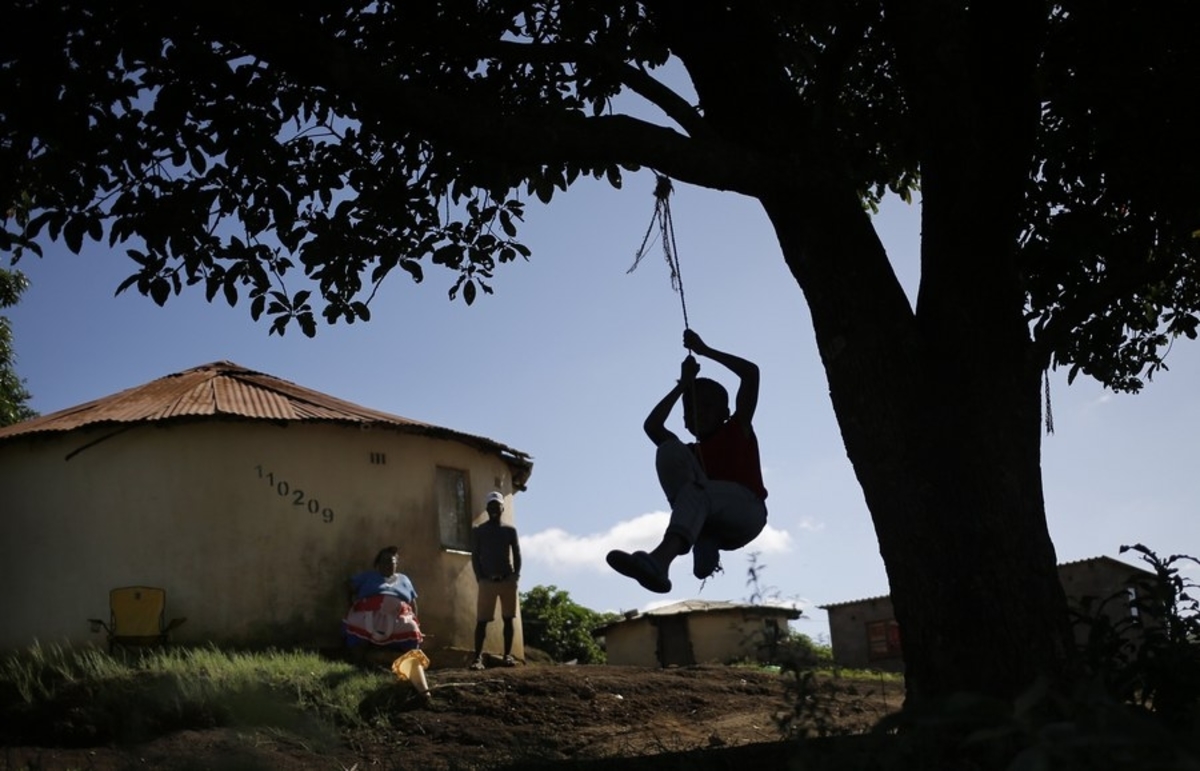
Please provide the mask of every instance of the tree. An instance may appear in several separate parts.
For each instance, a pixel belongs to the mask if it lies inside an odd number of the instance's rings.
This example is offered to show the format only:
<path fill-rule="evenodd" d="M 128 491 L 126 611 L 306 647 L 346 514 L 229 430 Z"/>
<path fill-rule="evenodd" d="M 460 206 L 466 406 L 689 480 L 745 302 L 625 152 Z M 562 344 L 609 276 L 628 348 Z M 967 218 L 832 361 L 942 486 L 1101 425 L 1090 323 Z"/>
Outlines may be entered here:
<path fill-rule="evenodd" d="M 13 350 L 11 325 L 7 317 L 0 316 L 0 428 L 37 416 L 36 412 L 26 404 L 32 397 L 15 371 L 15 354 Z M 12 307 L 18 302 L 21 294 L 29 284 L 22 272 L 0 269 L 0 308 Z"/>
<path fill-rule="evenodd" d="M 843 441 L 872 515 L 903 636 L 909 697 L 934 697 L 963 689 L 1008 697 L 1043 675 L 1059 680 L 1069 669 L 1070 635 L 1043 503 L 1040 464 L 1042 376 L 1052 366 L 1090 375 L 1116 390 L 1135 391 L 1158 370 L 1173 338 L 1196 333 L 1200 148 L 1187 98 L 1200 67 L 1188 0 L 973 3 L 948 0 L 763 0 L 756 2 L 445 0 L 438 2 L 300 2 L 281 15 L 264 5 L 226 0 L 16 1 L 8 15 L 21 34 L 0 53 L 0 199 L 13 208 L 0 245 L 19 255 L 57 237 L 77 251 L 85 238 L 130 244 L 133 273 L 125 283 L 161 304 L 188 284 L 272 318 L 271 332 L 367 318 L 377 284 L 399 267 L 419 283 L 429 263 L 458 273 L 451 295 L 473 303 L 499 265 L 529 255 L 516 236 L 526 193 L 546 203 L 585 174 L 620 185 L 623 172 L 646 168 L 684 183 L 740 193 L 760 201 L 809 309 Z M 907 302 L 868 213 L 888 193 L 908 199 L 919 183 L 922 196 L 921 282 L 915 307 Z M 680 64 L 698 99 L 695 105 L 654 76 L 668 62 Z M 634 93 L 657 110 L 655 120 L 614 111 L 612 97 Z"/>
<path fill-rule="evenodd" d="M 566 591 L 553 586 L 540 585 L 521 595 L 521 611 L 524 640 L 526 644 L 546 652 L 556 661 L 576 661 L 582 664 L 604 663 L 605 654 L 592 635 L 593 630 L 620 617 L 611 613 L 598 613 L 575 603 Z"/>

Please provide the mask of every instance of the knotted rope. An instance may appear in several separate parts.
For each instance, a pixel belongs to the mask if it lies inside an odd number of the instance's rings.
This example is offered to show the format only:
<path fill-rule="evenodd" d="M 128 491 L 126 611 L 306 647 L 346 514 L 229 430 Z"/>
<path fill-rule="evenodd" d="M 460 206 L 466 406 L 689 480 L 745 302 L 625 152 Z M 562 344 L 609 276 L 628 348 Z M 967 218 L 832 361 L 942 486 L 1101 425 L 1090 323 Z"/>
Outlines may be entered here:
<path fill-rule="evenodd" d="M 627 270 L 627 274 L 632 273 L 638 266 L 653 244 L 652 237 L 657 229 L 657 240 L 661 241 L 664 255 L 669 269 L 672 288 L 679 295 L 682 309 L 685 330 L 690 329 L 686 301 L 674 231 L 669 199 L 673 189 L 671 180 L 663 175 L 658 175 L 654 193 L 656 200 L 654 212 L 640 247 L 636 252 L 634 264 Z"/>

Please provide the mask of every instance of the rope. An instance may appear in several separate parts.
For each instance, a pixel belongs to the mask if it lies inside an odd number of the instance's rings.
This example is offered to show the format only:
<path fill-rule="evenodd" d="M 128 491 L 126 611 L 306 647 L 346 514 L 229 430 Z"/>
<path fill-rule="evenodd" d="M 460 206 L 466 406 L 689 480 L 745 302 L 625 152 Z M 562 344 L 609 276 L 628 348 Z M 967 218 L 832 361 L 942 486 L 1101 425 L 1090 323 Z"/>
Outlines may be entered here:
<path fill-rule="evenodd" d="M 1054 426 L 1051 402 L 1049 369 L 1048 367 L 1043 371 L 1044 385 L 1044 419 L 1046 434 L 1050 435 L 1054 434 Z"/>
<path fill-rule="evenodd" d="M 635 270 L 652 245 L 652 235 L 657 224 L 658 238 L 662 244 L 664 256 L 669 268 L 672 288 L 680 297 L 685 331 L 690 329 L 686 301 L 677 249 L 669 200 L 673 187 L 670 179 L 663 175 L 658 175 L 654 194 L 656 199 L 654 212 L 640 247 L 636 253 L 633 265 L 627 270 L 627 275 Z"/>
<path fill-rule="evenodd" d="M 685 331 L 690 329 L 685 295 L 669 200 L 673 188 L 670 178 L 664 175 L 658 174 L 654 193 L 656 200 L 654 212 L 642 242 L 636 253 L 634 262 L 628 270 L 627 274 L 634 272 L 652 245 L 652 237 L 656 224 L 670 274 L 672 289 L 679 295 Z M 700 591 L 702 592 L 708 580 L 717 572 L 724 572 L 718 561 L 718 566 L 710 576 L 702 580 Z M 691 399 L 694 410 L 696 403 L 696 390 L 694 379 L 691 389 Z M 697 452 L 697 458 L 702 469 L 706 471 L 703 455 Z"/>

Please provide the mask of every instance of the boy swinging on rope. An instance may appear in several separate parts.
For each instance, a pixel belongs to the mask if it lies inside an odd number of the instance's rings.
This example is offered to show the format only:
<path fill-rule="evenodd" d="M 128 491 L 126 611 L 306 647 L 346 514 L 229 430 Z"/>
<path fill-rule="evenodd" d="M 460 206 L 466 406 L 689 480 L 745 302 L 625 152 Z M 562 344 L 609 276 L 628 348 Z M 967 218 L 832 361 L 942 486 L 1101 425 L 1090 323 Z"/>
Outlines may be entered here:
<path fill-rule="evenodd" d="M 675 558 L 692 550 L 694 575 L 703 581 L 720 569 L 720 550 L 731 551 L 745 546 L 763 530 L 767 517 L 758 446 L 752 423 L 758 397 L 759 371 L 754 363 L 708 346 L 693 330 L 684 331 L 683 345 L 693 353 L 719 363 L 738 376 L 740 382 L 731 416 L 725 387 L 710 379 L 697 377 L 700 365 L 690 353 L 682 363 L 680 380 L 651 411 L 644 423 L 644 430 L 657 447 L 656 464 L 658 478 L 671 507 L 670 521 L 661 542 L 651 552 L 612 550 L 606 560 L 614 570 L 639 582 L 645 589 L 662 594 L 670 591 L 669 567 Z M 682 397 L 684 425 L 697 441 L 686 445 L 664 425 L 668 415 Z"/>

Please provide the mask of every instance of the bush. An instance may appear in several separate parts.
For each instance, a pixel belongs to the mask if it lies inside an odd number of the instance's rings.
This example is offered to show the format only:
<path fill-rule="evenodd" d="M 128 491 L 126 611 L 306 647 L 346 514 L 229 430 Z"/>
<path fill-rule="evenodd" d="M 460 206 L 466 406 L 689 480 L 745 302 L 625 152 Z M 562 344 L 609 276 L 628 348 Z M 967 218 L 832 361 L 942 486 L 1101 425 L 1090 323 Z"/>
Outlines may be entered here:
<path fill-rule="evenodd" d="M 521 612 L 525 644 L 544 651 L 554 660 L 559 662 L 574 661 L 581 664 L 605 663 L 605 653 L 592 635 L 593 630 L 620 617 L 615 614 L 595 612 L 572 601 L 567 592 L 552 586 L 535 586 L 528 592 L 521 594 Z"/>
<path fill-rule="evenodd" d="M 1149 710 L 1164 725 L 1174 731 L 1200 731 L 1200 603 L 1195 595 L 1198 586 L 1180 573 L 1179 564 L 1187 562 L 1200 564 L 1194 557 L 1179 554 L 1163 558 L 1141 544 L 1121 547 L 1120 552 L 1135 551 L 1154 573 L 1153 577 L 1141 577 L 1133 583 L 1134 598 L 1123 590 L 1093 607 L 1087 603 L 1077 612 L 1075 621 L 1088 629 L 1087 639 L 1081 651 L 1085 677 L 1099 681 L 1111 698 Z M 1115 614 L 1117 620 L 1102 611 L 1111 604 L 1128 605 L 1131 612 Z"/>

